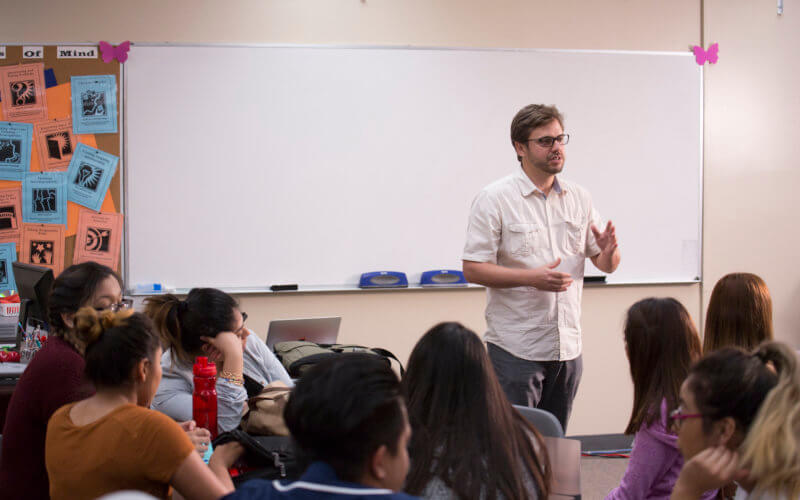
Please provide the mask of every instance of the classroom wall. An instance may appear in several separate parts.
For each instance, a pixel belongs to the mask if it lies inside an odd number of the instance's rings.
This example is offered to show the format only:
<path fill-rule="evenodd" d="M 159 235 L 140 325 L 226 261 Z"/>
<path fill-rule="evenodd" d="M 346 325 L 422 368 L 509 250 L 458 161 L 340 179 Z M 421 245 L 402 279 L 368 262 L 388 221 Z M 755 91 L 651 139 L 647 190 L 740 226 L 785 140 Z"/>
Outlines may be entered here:
<path fill-rule="evenodd" d="M 773 292 L 778 337 L 797 342 L 795 330 L 800 309 L 791 307 L 800 292 L 796 267 L 790 259 L 797 239 L 788 200 L 800 180 L 800 170 L 791 168 L 798 149 L 798 128 L 800 62 L 792 52 L 800 43 L 800 7 L 789 4 L 783 19 L 775 19 L 775 0 L 646 0 L 566 1 L 520 0 L 319 0 L 145 1 L 129 2 L 89 1 L 53 2 L 30 0 L 5 10 L 0 25 L 0 41 L 136 41 L 196 43 L 281 43 L 550 48 L 681 51 L 701 42 L 701 25 L 705 24 L 706 42 L 720 41 L 720 63 L 706 71 L 706 132 L 703 285 L 586 287 L 584 294 L 584 375 L 568 433 L 573 434 L 621 432 L 627 421 L 632 394 L 620 331 L 626 308 L 635 301 L 648 296 L 674 296 L 680 300 L 699 324 L 702 309 L 701 297 L 707 297 L 717 278 L 732 270 L 747 270 L 763 274 Z M 265 326 L 271 318 L 342 314 L 342 341 L 387 347 L 405 360 L 418 336 L 438 321 L 457 319 L 479 332 L 483 330 L 484 291 L 483 290 L 407 291 L 242 296 L 242 307 L 251 315 L 250 325 L 264 335 Z M 624 138 L 609 147 L 625 147 Z M 543 77 L 558 79 L 544 68 Z"/>

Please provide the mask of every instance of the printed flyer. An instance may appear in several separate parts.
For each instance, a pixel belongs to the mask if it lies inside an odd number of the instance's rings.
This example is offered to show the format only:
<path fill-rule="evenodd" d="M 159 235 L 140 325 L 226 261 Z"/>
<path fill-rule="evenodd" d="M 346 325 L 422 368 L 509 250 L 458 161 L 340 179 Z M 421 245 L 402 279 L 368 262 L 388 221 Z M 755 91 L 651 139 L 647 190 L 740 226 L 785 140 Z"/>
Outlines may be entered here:
<path fill-rule="evenodd" d="M 65 172 L 55 172 L 37 173 L 29 172 L 24 175 L 22 184 L 23 222 L 27 223 L 66 224 L 67 220 L 67 178 Z"/>
<path fill-rule="evenodd" d="M 16 243 L 2 243 L 0 246 L 0 290 L 15 290 L 17 289 L 14 276 L 12 263 L 17 260 L 16 249 Z"/>
<path fill-rule="evenodd" d="M 7 243 L 12 242 L 18 245 L 20 244 L 21 226 L 21 188 L 11 188 L 9 189 L 0 189 L 0 243 Z"/>
<path fill-rule="evenodd" d="M 119 262 L 120 245 L 123 222 L 123 215 L 114 213 L 97 213 L 83 208 L 78 215 L 78 225 L 73 256 L 73 264 L 91 261 L 103 264 L 113 269 L 117 269 Z"/>
<path fill-rule="evenodd" d="M 21 181 L 24 173 L 30 170 L 33 128 L 33 124 L 0 121 L 0 179 L 16 181 Z"/>
<path fill-rule="evenodd" d="M 0 67 L 0 92 L 2 108 L 5 120 L 19 122 L 35 122 L 47 119 L 46 92 L 43 63 L 26 64 Z"/>
<path fill-rule="evenodd" d="M 94 75 L 90 76 L 71 76 L 73 130 L 75 134 L 118 133 L 117 120 L 116 79 L 114 75 Z"/>
<path fill-rule="evenodd" d="M 34 124 L 34 134 L 39 156 L 39 165 L 44 172 L 54 171 L 66 171 L 73 154 L 76 143 L 72 130 L 72 117 L 58 119 L 45 121 Z"/>
<path fill-rule="evenodd" d="M 57 224 L 40 224 L 24 223 L 22 231 L 22 241 L 19 261 L 25 263 L 47 267 L 53 270 L 54 275 L 58 276 L 63 269 L 64 261 L 64 226 Z"/>
<path fill-rule="evenodd" d="M 70 163 L 67 174 L 68 184 L 68 200 L 99 212 L 112 178 L 114 176 L 119 159 L 117 156 L 110 154 L 83 144 L 79 143 L 76 148 Z"/>

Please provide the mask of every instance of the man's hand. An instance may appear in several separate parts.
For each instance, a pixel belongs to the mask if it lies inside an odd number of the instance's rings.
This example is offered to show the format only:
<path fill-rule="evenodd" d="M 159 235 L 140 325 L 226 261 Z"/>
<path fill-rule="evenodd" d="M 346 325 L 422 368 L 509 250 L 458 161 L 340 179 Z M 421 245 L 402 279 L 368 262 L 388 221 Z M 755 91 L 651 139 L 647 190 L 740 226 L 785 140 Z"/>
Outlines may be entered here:
<path fill-rule="evenodd" d="M 595 237 L 597 243 L 601 250 L 601 254 L 611 255 L 618 248 L 617 239 L 615 233 L 615 227 L 611 221 L 608 221 L 605 231 L 601 233 L 594 224 L 591 225 L 591 229 Z"/>
<path fill-rule="evenodd" d="M 530 285 L 540 290 L 544 291 L 561 292 L 566 291 L 573 281 L 570 274 L 552 270 L 562 262 L 559 257 L 557 260 L 547 265 L 532 269 L 530 272 L 531 274 Z"/>
<path fill-rule="evenodd" d="M 739 468 L 738 461 L 738 454 L 722 446 L 708 448 L 700 452 L 684 464 L 671 496 L 671 500 L 686 499 L 698 499 L 707 491 L 717 489 L 735 480 L 743 480 L 747 478 L 749 471 Z"/>
<path fill-rule="evenodd" d="M 610 220 L 602 234 L 593 223 L 591 229 L 597 243 L 601 250 L 601 252 L 591 258 L 592 263 L 599 269 L 604 272 L 611 273 L 615 271 L 619 264 L 620 260 L 620 256 L 618 250 L 618 244 L 613 223 Z"/>

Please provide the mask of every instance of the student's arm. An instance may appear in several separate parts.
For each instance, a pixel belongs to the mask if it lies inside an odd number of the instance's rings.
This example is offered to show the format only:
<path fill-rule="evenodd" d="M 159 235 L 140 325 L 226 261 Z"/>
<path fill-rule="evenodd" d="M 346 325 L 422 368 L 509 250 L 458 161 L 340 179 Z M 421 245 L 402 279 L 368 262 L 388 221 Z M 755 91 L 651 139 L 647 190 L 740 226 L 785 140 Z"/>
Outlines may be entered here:
<path fill-rule="evenodd" d="M 184 461 L 179 465 L 170 482 L 178 493 L 185 498 L 203 500 L 216 500 L 224 495 L 233 491 L 234 487 L 227 470 L 232 465 L 242 452 L 242 446 L 235 442 L 220 445 L 214 452 L 207 467 L 198 453 L 190 453 Z"/>
<path fill-rule="evenodd" d="M 569 274 L 559 272 L 554 270 L 561 262 L 560 258 L 550 264 L 532 269 L 509 268 L 489 262 L 479 262 L 463 260 L 463 271 L 467 281 L 494 288 L 506 288 L 522 286 L 531 286 L 544 291 L 563 292 L 571 285 L 573 280 Z"/>
<path fill-rule="evenodd" d="M 704 449 L 684 464 L 670 498 L 672 500 L 691 500 L 700 499 L 705 492 L 720 488 L 733 481 L 744 481 L 748 476 L 748 471 L 739 468 L 737 453 L 723 446 Z"/>
<path fill-rule="evenodd" d="M 648 429 L 643 429 L 636 433 L 635 440 L 627 468 L 619 486 L 613 490 L 606 496 L 606 500 L 623 500 L 628 499 L 632 500 L 648 498 L 655 481 L 671 468 L 679 456 L 678 450 L 656 439 Z"/>

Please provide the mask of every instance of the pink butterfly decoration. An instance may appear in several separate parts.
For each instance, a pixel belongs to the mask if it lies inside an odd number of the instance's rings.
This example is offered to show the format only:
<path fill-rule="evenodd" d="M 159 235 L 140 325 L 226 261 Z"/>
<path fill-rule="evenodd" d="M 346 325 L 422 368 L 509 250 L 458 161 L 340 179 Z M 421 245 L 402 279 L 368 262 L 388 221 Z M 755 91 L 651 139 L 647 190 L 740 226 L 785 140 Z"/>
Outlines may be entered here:
<path fill-rule="evenodd" d="M 692 50 L 695 56 L 696 63 L 702 66 L 706 61 L 712 64 L 716 64 L 718 61 L 718 49 L 719 51 L 718 43 L 714 43 L 709 46 L 708 50 L 704 50 L 702 46 L 693 46 Z"/>
<path fill-rule="evenodd" d="M 105 63 L 109 63 L 116 58 L 120 63 L 124 63 L 128 58 L 128 52 L 130 49 L 130 41 L 125 41 L 117 46 L 113 46 L 107 42 L 101 41 L 99 44 L 102 59 Z"/>

